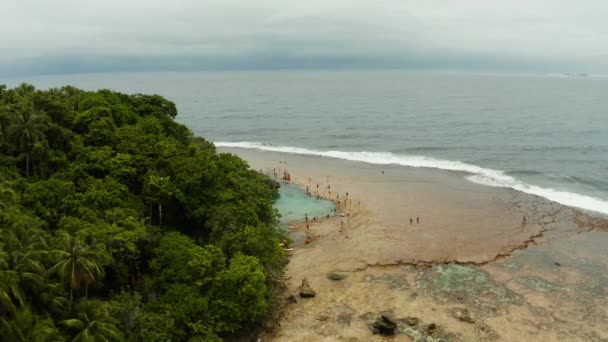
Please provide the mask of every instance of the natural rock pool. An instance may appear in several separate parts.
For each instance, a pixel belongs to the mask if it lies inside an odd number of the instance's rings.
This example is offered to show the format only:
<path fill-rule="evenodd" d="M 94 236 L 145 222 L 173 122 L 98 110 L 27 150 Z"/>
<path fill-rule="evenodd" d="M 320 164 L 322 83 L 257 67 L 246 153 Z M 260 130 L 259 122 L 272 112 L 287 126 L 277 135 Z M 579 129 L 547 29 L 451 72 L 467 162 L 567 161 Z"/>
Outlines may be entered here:
<path fill-rule="evenodd" d="M 334 207 L 334 203 L 331 201 L 323 199 L 317 199 L 313 196 L 308 196 L 301 188 L 296 185 L 282 183 L 279 192 L 280 198 L 275 202 L 275 207 L 281 215 L 280 224 L 282 227 L 286 227 L 290 223 L 304 220 L 306 214 L 311 221 L 313 217 L 319 218 L 331 213 Z"/>

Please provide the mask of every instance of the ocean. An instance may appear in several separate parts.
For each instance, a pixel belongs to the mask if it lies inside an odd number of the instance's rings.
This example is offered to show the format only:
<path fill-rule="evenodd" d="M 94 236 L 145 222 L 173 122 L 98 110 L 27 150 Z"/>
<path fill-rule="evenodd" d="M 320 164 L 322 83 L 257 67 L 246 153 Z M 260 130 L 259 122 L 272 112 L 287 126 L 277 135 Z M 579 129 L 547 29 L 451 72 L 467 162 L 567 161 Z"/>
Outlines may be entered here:
<path fill-rule="evenodd" d="M 173 100 L 178 106 L 178 121 L 189 126 L 195 134 L 203 136 L 221 146 L 243 147 L 332 157 L 378 164 L 396 164 L 417 167 L 428 167 L 467 172 L 466 178 L 471 181 L 492 186 L 508 187 L 547 198 L 563 204 L 608 215 L 608 78 L 592 77 L 569 77 L 554 75 L 477 74 L 438 72 L 379 71 L 244 71 L 239 72 L 139 73 L 114 73 L 40 76 L 0 79 L 0 84 L 15 85 L 25 81 L 43 89 L 69 85 L 91 90 L 106 88 L 125 92 L 156 93 Z"/>

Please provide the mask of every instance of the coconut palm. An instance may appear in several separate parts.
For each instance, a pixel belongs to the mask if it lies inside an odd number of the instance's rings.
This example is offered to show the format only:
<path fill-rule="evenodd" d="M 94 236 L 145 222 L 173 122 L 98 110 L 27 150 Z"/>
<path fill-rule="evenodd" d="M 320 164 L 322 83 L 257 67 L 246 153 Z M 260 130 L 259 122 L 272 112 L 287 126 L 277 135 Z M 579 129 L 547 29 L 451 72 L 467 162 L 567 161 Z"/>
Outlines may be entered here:
<path fill-rule="evenodd" d="M 70 291 L 69 312 L 71 310 L 73 299 L 73 290 L 80 288 L 81 284 L 85 284 L 85 291 L 88 291 L 88 286 L 104 276 L 103 265 L 110 261 L 110 256 L 102 249 L 85 244 L 81 239 L 71 236 L 63 231 L 64 247 L 62 250 L 55 250 L 51 253 L 55 260 L 59 260 L 50 270 L 51 274 L 59 274 L 63 281 L 69 284 Z"/>
<path fill-rule="evenodd" d="M 52 319 L 45 317 L 37 316 L 27 309 L 23 309 L 16 312 L 15 316 L 11 319 L 0 318 L 0 337 L 3 341 L 26 342 L 60 342 L 65 340 L 55 326 Z"/>
<path fill-rule="evenodd" d="M 163 201 L 173 196 L 174 189 L 169 176 L 162 176 L 155 174 L 150 174 L 148 177 L 148 181 L 146 185 L 147 198 L 158 205 L 158 210 L 159 226 L 162 225 L 162 205 Z"/>
<path fill-rule="evenodd" d="M 2 247 L 0 253 L 0 298 L 4 312 L 14 313 L 17 307 L 22 306 L 26 298 L 27 293 L 34 293 L 44 287 L 45 282 L 43 278 L 45 270 L 42 260 L 46 252 L 46 244 L 39 231 L 20 226 L 13 225 L 2 230 L 0 234 L 0 247 Z"/>
<path fill-rule="evenodd" d="M 123 337 L 120 331 L 116 326 L 119 322 L 111 316 L 109 312 L 109 308 L 108 304 L 97 300 L 82 300 L 75 308 L 76 313 L 75 318 L 65 320 L 60 323 L 76 333 L 71 342 L 116 341 L 124 341 Z"/>
<path fill-rule="evenodd" d="M 16 276 L 24 299 L 36 308 L 40 309 L 44 312 L 60 309 L 64 306 L 65 298 L 61 297 L 60 293 L 57 289 L 55 284 L 45 279 L 46 273 L 46 268 L 45 261 L 48 254 L 48 248 L 45 240 L 42 231 L 18 225 L 14 225 L 9 228 L 2 231 L 0 235 L 0 240 L 5 246 L 4 251 L 6 255 L 7 268 L 11 270 Z"/>
<path fill-rule="evenodd" d="M 16 200 L 16 193 L 9 187 L 5 184 L 0 184 L 0 221 L 4 219 L 7 213 L 8 209 Z"/>
<path fill-rule="evenodd" d="M 0 103 L 0 142 L 5 141 L 8 139 L 7 134 L 8 127 L 10 126 L 11 116 L 10 107 L 6 104 Z"/>
<path fill-rule="evenodd" d="M 16 271 L 9 268 L 10 255 L 5 250 L 4 244 L 0 244 L 0 313 L 5 316 L 15 314 L 17 307 L 23 306 L 22 292 L 19 286 L 19 277 Z"/>
<path fill-rule="evenodd" d="M 39 113 L 35 112 L 32 99 L 27 97 L 17 106 L 15 106 L 12 115 L 12 121 L 8 128 L 7 134 L 10 140 L 14 141 L 25 155 L 26 157 L 26 176 L 29 176 L 30 162 L 33 147 L 36 142 L 44 140 L 45 136 L 46 124 L 44 118 Z"/>
<path fill-rule="evenodd" d="M 14 225 L 7 229 L 3 230 L 0 237 L 5 245 L 5 250 L 9 255 L 9 264 L 11 268 L 20 274 L 24 278 L 30 278 L 35 276 L 40 279 L 45 271 L 44 265 L 42 261 L 47 253 L 47 247 L 46 242 L 42 235 L 41 231 L 18 225 Z"/>

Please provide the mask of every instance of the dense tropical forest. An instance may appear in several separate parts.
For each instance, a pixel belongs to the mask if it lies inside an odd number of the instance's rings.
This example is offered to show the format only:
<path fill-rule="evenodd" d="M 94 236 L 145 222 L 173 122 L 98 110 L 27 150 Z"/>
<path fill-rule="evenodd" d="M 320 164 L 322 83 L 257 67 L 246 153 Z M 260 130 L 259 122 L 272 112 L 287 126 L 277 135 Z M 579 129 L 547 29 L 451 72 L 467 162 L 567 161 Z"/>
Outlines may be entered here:
<path fill-rule="evenodd" d="M 277 195 L 275 183 L 232 154 L 217 154 L 213 144 L 194 136 L 186 127 L 174 121 L 177 111 L 174 103 L 157 95 L 128 95 L 107 90 L 85 91 L 69 86 L 57 89 L 37 90 L 31 85 L 24 84 L 12 89 L 0 84 L 0 341 L 216 341 L 247 332 L 266 318 L 273 308 L 273 292 L 284 262 L 284 253 L 279 244 L 283 236 L 276 227 L 277 213 L 272 207 Z"/>

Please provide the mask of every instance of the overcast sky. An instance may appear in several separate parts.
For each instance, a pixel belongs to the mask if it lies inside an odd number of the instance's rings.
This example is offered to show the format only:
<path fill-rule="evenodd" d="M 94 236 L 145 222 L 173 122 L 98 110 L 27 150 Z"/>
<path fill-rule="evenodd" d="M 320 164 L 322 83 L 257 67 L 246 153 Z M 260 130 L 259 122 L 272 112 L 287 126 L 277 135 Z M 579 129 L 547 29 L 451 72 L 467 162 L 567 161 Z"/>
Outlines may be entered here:
<path fill-rule="evenodd" d="M 608 0 L 598 0 L 342 0 L 51 0 L 0 0 L 0 75 L 20 74 L 107 71 L 239 69 L 302 68 L 412 68 L 604 73 L 608 71 Z"/>

